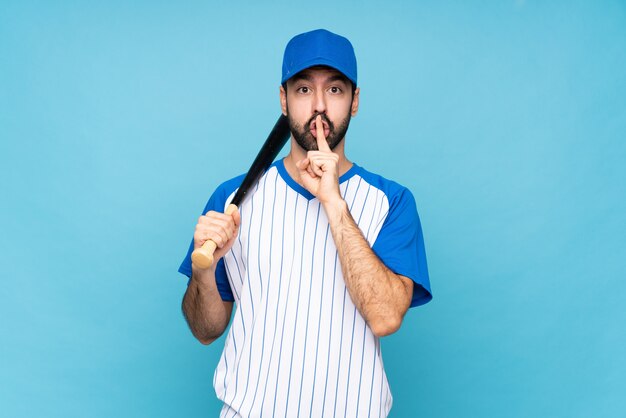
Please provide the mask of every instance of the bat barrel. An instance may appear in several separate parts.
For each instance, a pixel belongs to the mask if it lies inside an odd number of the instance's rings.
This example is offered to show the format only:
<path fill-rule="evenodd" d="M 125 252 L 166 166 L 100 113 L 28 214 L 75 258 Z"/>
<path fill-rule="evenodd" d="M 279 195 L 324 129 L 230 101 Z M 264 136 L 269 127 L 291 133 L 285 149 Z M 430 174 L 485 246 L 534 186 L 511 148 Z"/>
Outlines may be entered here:
<path fill-rule="evenodd" d="M 252 164 L 240 187 L 238 189 L 231 203 L 239 206 L 244 199 L 249 190 L 256 184 L 259 179 L 272 163 L 290 136 L 289 122 L 287 116 L 281 115 L 278 119 L 269 135 Z"/>

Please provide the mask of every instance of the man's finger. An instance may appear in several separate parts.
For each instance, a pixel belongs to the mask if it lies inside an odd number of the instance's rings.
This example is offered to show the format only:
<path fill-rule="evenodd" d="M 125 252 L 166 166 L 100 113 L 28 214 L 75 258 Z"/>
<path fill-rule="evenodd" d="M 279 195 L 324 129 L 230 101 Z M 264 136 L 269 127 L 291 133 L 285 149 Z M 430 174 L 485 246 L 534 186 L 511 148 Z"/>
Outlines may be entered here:
<path fill-rule="evenodd" d="M 239 211 L 237 208 L 231 215 L 233 218 L 235 224 L 235 228 L 236 230 L 239 226 L 241 221 L 241 216 Z"/>
<path fill-rule="evenodd" d="M 318 149 L 320 151 L 324 151 L 329 152 L 331 150 L 326 140 L 324 133 L 324 129 L 322 121 L 321 115 L 316 116 L 316 133 Z"/>
<path fill-rule="evenodd" d="M 301 171 L 305 171 L 310 162 L 308 158 L 306 158 L 296 162 L 296 168 L 297 168 Z"/>

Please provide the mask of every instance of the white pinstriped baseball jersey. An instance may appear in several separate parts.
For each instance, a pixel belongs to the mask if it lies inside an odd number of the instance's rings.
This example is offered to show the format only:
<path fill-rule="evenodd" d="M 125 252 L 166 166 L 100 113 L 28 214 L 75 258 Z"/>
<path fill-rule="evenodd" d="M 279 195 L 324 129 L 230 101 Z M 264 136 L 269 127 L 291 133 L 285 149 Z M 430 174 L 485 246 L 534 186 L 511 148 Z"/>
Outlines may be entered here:
<path fill-rule="evenodd" d="M 274 163 L 240 207 L 241 225 L 238 237 L 231 250 L 218 264 L 216 280 L 222 298 L 237 304 L 213 382 L 217 395 L 224 403 L 220 417 L 386 417 L 391 409 L 392 399 L 383 364 L 380 344 L 354 305 L 344 283 L 340 262 L 325 213 L 319 201 L 291 178 L 281 160 Z M 411 307 L 423 304 L 432 299 L 420 223 L 412 195 L 406 188 L 367 171 L 355 164 L 340 180 L 340 189 L 354 219 L 377 255 L 395 273 L 411 278 L 415 283 Z M 204 210 L 225 210 L 244 177 L 240 176 L 221 185 L 212 196 Z M 192 244 L 179 270 L 190 277 Z"/>

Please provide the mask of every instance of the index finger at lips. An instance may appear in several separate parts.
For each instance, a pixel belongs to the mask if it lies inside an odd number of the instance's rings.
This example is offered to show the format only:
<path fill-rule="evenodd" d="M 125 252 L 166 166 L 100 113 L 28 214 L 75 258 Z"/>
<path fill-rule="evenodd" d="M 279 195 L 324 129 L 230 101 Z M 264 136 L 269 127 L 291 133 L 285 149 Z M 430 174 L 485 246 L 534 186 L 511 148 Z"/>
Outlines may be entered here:
<path fill-rule="evenodd" d="M 316 133 L 318 149 L 320 151 L 331 151 L 324 134 L 324 129 L 322 121 L 321 115 L 316 116 Z"/>

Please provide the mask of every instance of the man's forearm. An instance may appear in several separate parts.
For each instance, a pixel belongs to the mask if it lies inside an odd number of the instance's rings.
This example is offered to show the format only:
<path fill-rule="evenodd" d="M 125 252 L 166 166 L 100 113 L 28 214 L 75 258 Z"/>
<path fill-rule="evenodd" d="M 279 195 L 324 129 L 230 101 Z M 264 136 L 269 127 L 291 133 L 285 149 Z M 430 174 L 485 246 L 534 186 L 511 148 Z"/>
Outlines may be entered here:
<path fill-rule="evenodd" d="M 229 322 L 232 305 L 227 305 L 221 298 L 216 286 L 214 271 L 209 269 L 205 270 L 197 270 L 193 268 L 192 278 L 183 299 L 182 308 L 186 319 L 193 334 L 198 340 L 204 344 L 208 344 L 221 336 Z"/>
<path fill-rule="evenodd" d="M 338 200 L 324 205 L 330 224 L 331 229 L 341 263 L 344 280 L 353 302 L 376 336 L 383 336 L 395 332 L 400 326 L 404 315 L 409 308 L 412 292 L 412 286 L 388 269 L 375 254 L 352 217 L 344 200 Z"/>

